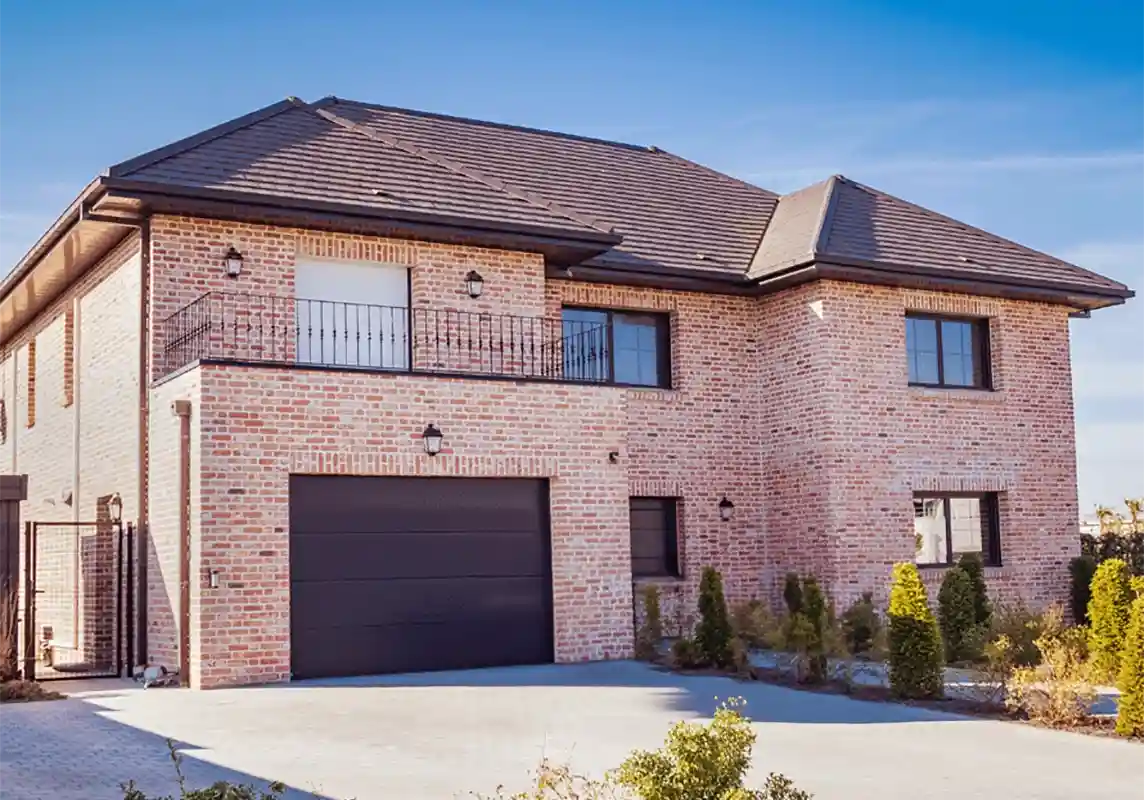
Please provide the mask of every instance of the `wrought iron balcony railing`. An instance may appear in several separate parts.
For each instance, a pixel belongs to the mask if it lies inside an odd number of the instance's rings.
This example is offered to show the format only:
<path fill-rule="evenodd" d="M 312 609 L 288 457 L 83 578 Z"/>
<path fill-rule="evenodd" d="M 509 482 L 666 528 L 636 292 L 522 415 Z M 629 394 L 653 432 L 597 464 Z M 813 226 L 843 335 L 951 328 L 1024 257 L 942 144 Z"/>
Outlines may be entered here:
<path fill-rule="evenodd" d="M 540 379 L 584 383 L 608 383 L 611 339 L 608 326 L 547 318 L 460 311 L 420 307 L 408 308 L 263 295 L 209 292 L 170 316 L 161 326 L 162 374 L 168 374 L 201 359 L 368 370 Z"/>

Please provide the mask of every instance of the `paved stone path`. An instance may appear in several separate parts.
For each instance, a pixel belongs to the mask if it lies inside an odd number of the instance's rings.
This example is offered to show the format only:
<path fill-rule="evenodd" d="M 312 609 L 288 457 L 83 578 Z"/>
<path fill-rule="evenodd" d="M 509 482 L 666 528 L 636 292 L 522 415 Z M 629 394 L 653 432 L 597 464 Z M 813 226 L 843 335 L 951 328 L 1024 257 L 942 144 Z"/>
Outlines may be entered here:
<path fill-rule="evenodd" d="M 57 686 L 73 693 L 69 700 L 3 707 L 0 711 L 0 794 L 6 800 L 119 800 L 119 783 L 133 777 L 148 794 L 176 791 L 164 739 L 176 739 L 193 786 L 216 780 L 281 780 L 293 787 L 290 796 L 395 800 L 467 797 L 470 791 L 492 792 L 499 783 L 522 789 L 528 774 L 543 754 L 596 776 L 616 765 L 631 748 L 658 746 L 671 721 L 710 716 L 717 697 L 744 696 L 759 733 L 752 775 L 758 782 L 768 771 L 783 771 L 820 800 L 972 798 L 1144 798 L 1144 747 L 1119 741 L 1043 730 L 1016 724 L 968 719 L 891 704 L 868 703 L 715 677 L 681 677 L 625 661 L 599 664 L 502 669 L 318 682 L 197 693 L 178 689 L 146 690 L 114 681 Z"/>

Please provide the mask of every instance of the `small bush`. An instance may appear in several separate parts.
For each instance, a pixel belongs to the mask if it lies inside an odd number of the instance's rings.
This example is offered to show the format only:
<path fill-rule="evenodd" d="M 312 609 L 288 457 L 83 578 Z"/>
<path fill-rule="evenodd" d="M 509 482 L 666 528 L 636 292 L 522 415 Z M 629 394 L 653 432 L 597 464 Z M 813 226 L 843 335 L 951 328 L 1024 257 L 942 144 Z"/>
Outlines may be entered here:
<path fill-rule="evenodd" d="M 788 615 L 792 616 L 803 611 L 803 604 L 802 583 L 800 577 L 794 572 L 786 574 L 784 586 L 783 595 L 787 610 Z"/>
<path fill-rule="evenodd" d="M 1019 597 L 1016 601 L 998 606 L 993 616 L 989 637 L 989 641 L 995 641 L 1003 637 L 1007 640 L 1009 652 L 1008 658 L 1014 667 L 1024 667 L 1035 666 L 1040 663 L 1041 655 L 1036 645 L 1036 641 L 1045 630 L 1045 615 L 1031 610 Z"/>
<path fill-rule="evenodd" d="M 706 665 L 703 656 L 694 638 L 683 636 L 674 641 L 671 648 L 672 666 L 681 669 L 695 669 Z"/>
<path fill-rule="evenodd" d="M 815 576 L 808 576 L 803 579 L 802 587 L 803 611 L 810 624 L 809 635 L 803 655 L 806 659 L 806 668 L 805 681 L 813 683 L 820 683 L 826 680 L 827 666 L 826 641 L 829 624 L 828 604 Z"/>
<path fill-rule="evenodd" d="M 869 654 L 873 648 L 882 626 L 880 618 L 874 605 L 872 592 L 866 592 L 842 614 L 841 623 L 845 644 L 848 652 L 855 656 L 863 656 Z"/>
<path fill-rule="evenodd" d="M 1070 581 L 1070 610 L 1077 625 L 1085 625 L 1089 623 L 1088 616 L 1088 607 L 1091 597 L 1091 583 L 1097 567 L 1096 559 L 1089 555 L 1081 555 L 1071 560 L 1069 565 Z"/>
<path fill-rule="evenodd" d="M 501 787 L 492 795 L 476 794 L 477 800 L 622 800 L 611 780 L 598 781 L 573 773 L 568 765 L 558 765 L 544 758 L 535 772 L 530 787 L 526 790 L 509 794 Z"/>
<path fill-rule="evenodd" d="M 907 562 L 894 565 L 889 608 L 889 668 L 891 689 L 896 696 L 908 698 L 937 698 L 943 695 L 942 656 L 942 644 L 939 630 L 929 605 L 916 565 Z"/>
<path fill-rule="evenodd" d="M 1127 627 L 1129 607 L 1131 600 L 1130 576 L 1126 563 L 1119 559 L 1109 559 L 1100 564 L 1096 571 L 1091 584 L 1091 597 L 1088 608 L 1088 615 L 1090 622 L 1089 643 L 1094 679 L 1100 681 L 1114 681 L 1119 671 L 1120 652 L 1122 648 Z"/>
<path fill-rule="evenodd" d="M 643 609 L 643 620 L 636 633 L 635 642 L 635 655 L 638 660 L 652 661 L 658 654 L 660 645 L 664 636 L 661 612 L 659 588 L 654 585 L 647 585 L 641 590 Z"/>
<path fill-rule="evenodd" d="M 972 591 L 974 612 L 974 621 L 976 625 L 987 627 L 990 623 L 993 611 L 988 595 L 984 574 L 984 567 L 980 553 L 966 553 L 961 556 L 957 565 L 968 574 Z"/>
<path fill-rule="evenodd" d="M 1144 594 L 1138 594 L 1133 600 L 1130 610 L 1128 627 L 1123 648 L 1117 684 L 1120 694 L 1116 727 L 1117 733 L 1123 736 L 1144 736 Z"/>
<path fill-rule="evenodd" d="M 734 636 L 753 648 L 773 647 L 776 640 L 776 633 L 781 626 L 766 604 L 758 600 L 753 600 L 735 606 L 732 611 L 731 622 Z"/>
<path fill-rule="evenodd" d="M 946 663 L 964 662 L 978 658 L 981 654 L 977 648 L 976 619 L 974 588 L 969 573 L 960 566 L 955 566 L 946 572 L 938 594 L 939 618 L 941 633 L 945 648 Z"/>
<path fill-rule="evenodd" d="M 680 722 L 671 728 L 662 749 L 655 751 L 634 751 L 613 774 L 617 783 L 644 800 L 809 800 L 810 795 L 798 789 L 785 777 L 772 774 L 761 792 L 743 787 L 743 778 L 750 764 L 751 752 L 756 736 L 748 720 L 740 712 L 742 702 L 733 700 L 722 704 L 709 724 Z"/>
<path fill-rule="evenodd" d="M 703 658 L 709 665 L 717 667 L 726 667 L 730 665 L 731 657 L 730 648 L 732 636 L 732 630 L 723 590 L 721 574 L 712 567 L 705 567 L 702 572 L 698 602 L 700 617 L 696 632 L 696 643 Z"/>
<path fill-rule="evenodd" d="M 1049 725 L 1074 725 L 1086 720 L 1096 695 L 1091 679 L 1091 672 L 1086 661 L 1086 631 L 1079 627 L 1066 628 L 1063 624 L 1063 612 L 1055 607 L 1046 616 L 1045 630 L 1035 642 L 1041 654 L 1040 664 L 1035 667 L 1025 667 L 1014 670 L 1009 682 L 1006 704 L 1012 709 L 1023 711 L 1030 719 Z"/>
<path fill-rule="evenodd" d="M 63 699 L 63 695 L 43 688 L 41 684 L 34 681 L 15 679 L 0 682 L 0 703 L 21 702 L 30 702 Z"/>

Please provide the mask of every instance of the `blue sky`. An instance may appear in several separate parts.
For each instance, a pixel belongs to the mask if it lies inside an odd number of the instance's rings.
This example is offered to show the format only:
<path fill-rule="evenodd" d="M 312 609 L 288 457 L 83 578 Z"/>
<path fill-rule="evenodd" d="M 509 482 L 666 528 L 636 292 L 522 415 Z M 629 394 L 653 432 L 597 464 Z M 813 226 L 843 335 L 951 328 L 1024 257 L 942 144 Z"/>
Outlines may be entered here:
<path fill-rule="evenodd" d="M 1139 2 L 847 2 L 563 3 L 207 2 L 8 3 L 0 20 L 0 273 L 7 271 L 88 180 L 109 164 L 292 94 L 311 100 L 327 94 L 657 145 L 779 192 L 791 190 L 838 172 L 1144 289 L 1144 5 Z M 1144 299 L 1072 323 L 1082 510 L 1144 492 Z"/>

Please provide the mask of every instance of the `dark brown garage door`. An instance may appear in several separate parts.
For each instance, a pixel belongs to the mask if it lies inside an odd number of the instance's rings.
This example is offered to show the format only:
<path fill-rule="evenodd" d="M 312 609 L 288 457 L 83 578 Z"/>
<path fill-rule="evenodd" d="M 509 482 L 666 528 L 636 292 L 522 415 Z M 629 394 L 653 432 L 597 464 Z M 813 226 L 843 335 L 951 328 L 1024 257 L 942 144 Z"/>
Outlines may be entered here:
<path fill-rule="evenodd" d="M 509 479 L 415 478 L 338 476 L 290 476 L 290 529 L 292 673 L 295 679 L 550 662 L 553 657 L 547 482 Z"/>

